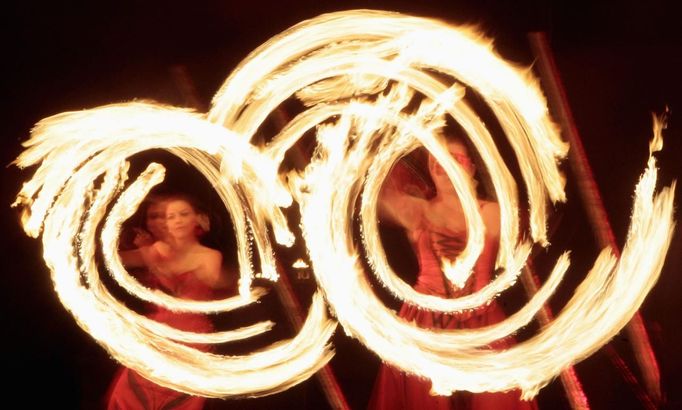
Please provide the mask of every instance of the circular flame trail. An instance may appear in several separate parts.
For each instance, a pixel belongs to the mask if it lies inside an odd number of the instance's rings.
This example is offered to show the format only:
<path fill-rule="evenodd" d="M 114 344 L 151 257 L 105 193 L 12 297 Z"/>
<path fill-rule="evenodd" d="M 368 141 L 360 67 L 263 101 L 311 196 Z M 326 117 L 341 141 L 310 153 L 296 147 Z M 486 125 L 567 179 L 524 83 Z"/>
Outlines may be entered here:
<path fill-rule="evenodd" d="M 491 43 L 472 30 L 456 28 L 438 21 L 373 11 L 354 11 L 324 15 L 291 28 L 257 49 L 232 73 L 214 99 L 209 119 L 249 138 L 275 108 L 294 95 L 308 107 L 285 126 L 260 152 L 279 165 L 285 154 L 308 130 L 315 130 L 318 146 L 309 166 L 300 174 L 291 173 L 272 180 L 287 188 L 301 209 L 303 231 L 314 271 L 327 300 L 346 333 L 357 338 L 389 364 L 432 380 L 434 393 L 447 394 L 457 390 L 498 391 L 520 388 L 527 399 L 572 363 L 584 358 L 615 335 L 635 312 L 659 274 L 672 232 L 672 192 L 669 186 L 654 197 L 655 171 L 652 161 L 637 189 L 632 227 L 622 257 L 617 261 L 608 249 L 602 252 L 582 285 L 554 322 L 529 340 L 505 351 L 492 351 L 486 346 L 526 325 L 555 289 L 569 265 L 568 252 L 562 255 L 541 291 L 521 310 L 499 324 L 485 328 L 444 331 L 422 329 L 407 323 L 378 301 L 366 279 L 360 251 L 352 233 L 356 199 L 361 198 L 362 243 L 375 274 L 390 291 L 400 299 L 434 311 L 455 312 L 484 305 L 515 281 L 531 249 L 532 241 L 547 246 L 546 209 L 548 201 L 565 201 L 564 182 L 557 165 L 568 149 L 549 117 L 546 102 L 530 70 L 515 68 L 492 51 Z M 418 294 L 390 269 L 377 235 L 376 203 L 381 185 L 396 160 L 421 144 L 442 163 L 464 203 L 469 239 L 463 254 L 453 264 L 443 260 L 443 269 L 454 285 L 464 283 L 481 251 L 484 229 L 471 190 L 464 181 L 463 172 L 431 134 L 443 125 L 443 115 L 450 115 L 466 132 L 490 175 L 500 208 L 501 231 L 497 264 L 504 272 L 479 292 L 454 300 Z M 479 94 L 495 114 L 517 159 L 529 200 L 530 232 L 519 232 L 517 188 L 486 127 L 462 97 L 468 88 Z M 413 110 L 408 105 L 415 95 L 421 96 L 421 105 Z"/>
<path fill-rule="evenodd" d="M 208 122 L 201 116 L 184 110 L 143 103 L 129 103 L 58 115 L 41 121 L 34 130 L 27 149 L 16 161 L 19 166 L 40 165 L 33 178 L 25 184 L 16 202 L 27 207 L 23 222 L 27 233 L 36 237 L 42 228 L 45 261 L 50 269 L 58 296 L 82 328 L 88 332 L 118 360 L 156 383 L 187 393 L 215 397 L 270 394 L 283 390 L 308 378 L 331 358 L 327 343 L 336 325 L 326 317 L 326 308 L 320 295 L 314 298 L 307 321 L 294 339 L 252 354 L 241 356 L 222 356 L 191 348 L 181 343 L 221 343 L 247 338 L 269 330 L 273 323 L 263 322 L 235 330 L 208 334 L 181 331 L 146 318 L 129 310 L 110 294 L 100 281 L 94 259 L 97 227 L 102 223 L 110 203 L 115 201 L 103 223 L 101 245 L 107 267 L 120 285 L 139 298 L 176 311 L 219 312 L 236 309 L 258 300 L 264 291 L 250 288 L 252 274 L 247 239 L 252 229 L 264 229 L 250 215 L 250 210 L 240 202 L 239 185 L 224 179 L 219 168 L 220 158 L 228 158 L 238 172 L 248 171 L 248 150 L 226 129 Z M 150 189 L 163 180 L 164 168 L 157 164 L 150 164 L 146 171 L 124 189 L 127 167 L 126 158 L 154 147 L 167 149 L 197 168 L 215 187 L 233 219 L 238 241 L 241 272 L 240 295 L 223 300 L 204 302 L 177 299 L 157 290 L 145 288 L 125 271 L 117 254 L 119 229 L 122 222 L 132 215 Z M 103 175 L 102 183 L 94 184 Z"/>
<path fill-rule="evenodd" d="M 234 70 L 216 95 L 207 117 L 178 109 L 146 103 L 121 104 L 54 116 L 39 122 L 17 163 L 20 167 L 41 164 L 16 201 L 27 208 L 23 225 L 28 235 L 37 236 L 42 229 L 45 254 L 60 299 L 81 325 L 120 361 L 158 383 L 189 393 L 210 396 L 260 395 L 280 391 L 310 376 L 332 356 L 326 345 L 334 328 L 318 295 L 314 300 L 305 325 L 294 339 L 261 352 L 239 357 L 222 357 L 197 351 L 178 342 L 219 342 L 243 338 L 269 329 L 269 322 L 210 336 L 177 331 L 129 312 L 108 294 L 99 281 L 94 260 L 95 234 L 114 198 L 100 238 L 107 266 L 122 287 L 144 299 L 179 311 L 225 311 L 255 301 L 261 293 L 250 285 L 254 275 L 276 280 L 277 272 L 268 226 L 279 244 L 291 245 L 296 239 L 282 210 L 296 201 L 301 211 L 301 227 L 314 273 L 330 307 L 345 330 L 393 366 L 432 380 L 434 393 L 498 391 L 520 388 L 528 399 L 569 365 L 588 356 L 615 335 L 637 310 L 660 273 L 673 228 L 673 185 L 655 194 L 656 172 L 653 156 L 636 189 L 631 227 L 620 260 L 605 249 L 558 318 L 530 339 L 504 351 L 492 351 L 486 346 L 526 325 L 554 291 L 569 266 L 568 252 L 561 256 L 544 286 L 522 309 L 499 324 L 478 329 L 427 330 L 406 322 L 377 300 L 365 275 L 359 245 L 353 235 L 355 215 L 360 215 L 362 241 L 370 266 L 383 285 L 399 299 L 433 311 L 456 312 L 481 307 L 514 283 L 535 242 L 547 246 L 546 211 L 549 202 L 565 201 L 564 184 L 558 165 L 568 148 L 550 119 L 544 97 L 528 70 L 513 67 L 494 52 L 490 42 L 472 30 L 454 27 L 439 21 L 376 11 L 359 10 L 324 15 L 296 25 L 259 47 Z M 454 261 L 442 260 L 443 271 L 455 287 L 465 282 L 481 252 L 486 230 L 464 171 L 435 136 L 448 116 L 460 125 L 478 153 L 490 177 L 500 209 L 500 239 L 496 266 L 503 272 L 477 293 L 454 299 L 419 294 L 389 268 L 378 234 L 376 206 L 380 188 L 394 164 L 405 154 L 422 145 L 443 165 L 462 201 L 469 235 L 464 252 Z M 116 252 L 120 223 L 133 213 L 148 190 L 163 179 L 163 169 L 154 163 L 126 188 L 126 157 L 150 148 L 165 148 L 200 170 L 217 191 L 233 219 L 239 247 L 240 296 L 216 302 L 181 301 L 140 285 L 124 271 Z M 464 96 L 472 90 L 479 94 L 496 117 L 516 157 L 528 197 L 530 228 L 526 233 L 519 228 L 518 189 L 490 133 Z M 253 145 L 253 137 L 274 110 L 289 98 L 298 98 L 306 107 L 265 145 Z M 315 130 L 317 147 L 304 171 L 279 174 L 286 153 L 310 130 Z M 258 275 L 250 270 L 249 236 L 254 240 L 262 270 Z"/>

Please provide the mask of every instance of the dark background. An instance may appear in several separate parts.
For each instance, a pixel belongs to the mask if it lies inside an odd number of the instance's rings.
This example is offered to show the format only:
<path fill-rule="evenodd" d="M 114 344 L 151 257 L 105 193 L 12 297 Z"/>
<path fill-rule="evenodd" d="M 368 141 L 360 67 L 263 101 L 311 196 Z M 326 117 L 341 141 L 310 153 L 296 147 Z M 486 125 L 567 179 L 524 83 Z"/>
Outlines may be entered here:
<path fill-rule="evenodd" d="M 660 112 L 668 105 L 672 112 L 660 160 L 661 182 L 667 183 L 681 175 L 682 106 L 682 35 L 675 1 L 554 2 L 538 1 L 511 2 L 481 1 L 381 1 L 217 2 L 13 2 L 3 7 L 3 78 L 2 163 L 8 165 L 2 175 L 3 256 L 2 283 L 3 366 L 10 381 L 5 391 L 30 407 L 97 408 L 117 365 L 78 326 L 57 300 L 41 256 L 41 243 L 26 237 L 19 228 L 17 214 L 8 207 L 29 173 L 10 165 L 36 121 L 54 114 L 136 99 L 151 99 L 174 105 L 189 105 L 178 87 L 178 66 L 192 79 L 204 108 L 235 65 L 261 43 L 297 22 L 325 12 L 355 8 L 384 9 L 446 19 L 455 23 L 476 24 L 495 41 L 497 50 L 508 59 L 529 67 L 534 61 L 525 34 L 541 30 L 548 34 L 579 130 L 619 244 L 625 240 L 633 189 L 646 161 L 651 130 L 651 112 Z M 659 283 L 648 297 L 641 311 L 660 365 L 667 408 L 682 408 L 682 347 L 680 264 L 681 241 L 677 232 Z M 603 348 L 576 367 L 593 408 L 645 408 Z M 358 343 L 338 330 L 334 340 L 338 355 L 332 363 L 353 408 L 365 408 L 379 361 Z M 560 249 L 574 249 L 577 267 L 591 263 L 596 252 L 573 185 L 568 181 L 569 205 L 559 207 L 562 232 L 551 242 Z M 296 388 L 271 398 L 211 402 L 212 408 L 325 408 L 314 378 Z M 542 408 L 569 408 L 557 380 L 541 391 L 537 401 Z M 624 333 L 609 343 L 638 379 L 642 380 Z M 552 303 L 559 306 L 572 290 L 563 288 Z M 292 279 L 300 289 L 310 285 L 305 279 Z"/>

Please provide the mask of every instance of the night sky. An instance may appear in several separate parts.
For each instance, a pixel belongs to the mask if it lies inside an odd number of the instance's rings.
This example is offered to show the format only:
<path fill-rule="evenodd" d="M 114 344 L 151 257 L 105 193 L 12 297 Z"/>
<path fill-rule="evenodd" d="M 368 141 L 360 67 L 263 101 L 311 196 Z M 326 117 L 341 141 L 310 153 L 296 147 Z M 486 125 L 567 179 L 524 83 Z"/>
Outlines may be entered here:
<path fill-rule="evenodd" d="M 619 244 L 624 243 L 634 186 L 646 163 L 651 127 L 651 113 L 670 108 L 671 115 L 660 160 L 660 182 L 666 184 L 682 175 L 682 80 L 682 30 L 674 1 L 566 2 L 529 1 L 513 2 L 479 1 L 303 1 L 293 2 L 174 1 L 162 2 L 23 2 L 3 7 L 3 146 L 2 219 L 5 228 L 2 289 L 4 353 L 1 359 L 11 383 L 5 389 L 28 407 L 98 408 L 117 366 L 99 346 L 81 330 L 58 301 L 41 257 L 41 242 L 25 237 L 19 226 L 17 212 L 9 207 L 29 172 L 11 166 L 36 121 L 51 115 L 137 99 L 150 99 L 181 107 L 189 104 L 178 86 L 178 72 L 184 73 L 193 81 L 203 110 L 232 69 L 256 47 L 293 24 L 326 12 L 356 8 L 391 10 L 477 26 L 494 41 L 499 54 L 523 66 L 531 66 L 534 59 L 526 38 L 528 32 L 541 31 L 548 35 L 583 143 Z M 682 408 L 682 329 L 678 315 L 682 312 L 680 255 L 682 248 L 678 229 L 659 283 L 648 297 L 641 311 L 660 364 L 667 408 Z M 637 409 L 646 408 L 609 356 L 616 353 L 641 381 L 626 335 L 619 335 L 605 348 L 576 366 L 593 409 Z M 332 363 L 353 408 L 365 408 L 379 360 L 339 329 L 334 339 L 338 354 Z M 573 249 L 587 267 L 597 253 L 567 169 L 569 204 L 556 207 L 562 216 L 554 246 Z M 294 389 L 271 398 L 210 402 L 210 408 L 266 408 L 317 409 L 326 406 L 313 379 Z M 557 380 L 541 391 L 537 401 L 542 408 L 569 408 Z M 558 306 L 572 290 L 564 288 L 553 302 Z"/>

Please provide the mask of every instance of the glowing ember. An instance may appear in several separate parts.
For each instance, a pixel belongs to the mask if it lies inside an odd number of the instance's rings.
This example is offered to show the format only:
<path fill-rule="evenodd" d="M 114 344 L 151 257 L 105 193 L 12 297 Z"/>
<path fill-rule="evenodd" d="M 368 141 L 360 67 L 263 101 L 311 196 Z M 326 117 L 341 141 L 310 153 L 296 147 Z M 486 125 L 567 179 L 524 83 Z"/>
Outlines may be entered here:
<path fill-rule="evenodd" d="M 546 203 L 566 200 L 558 164 L 568 150 L 548 116 L 545 99 L 529 72 L 512 67 L 493 52 L 489 41 L 472 31 L 437 21 L 382 12 L 354 11 L 324 15 L 293 27 L 257 49 L 231 74 L 214 99 L 208 118 L 184 110 L 143 103 L 122 104 L 54 116 L 39 122 L 17 163 L 21 167 L 41 164 L 19 194 L 16 204 L 25 207 L 24 228 L 31 237 L 43 232 L 44 255 L 60 299 L 82 327 L 124 364 L 158 383 L 189 393 L 211 396 L 256 395 L 277 392 L 307 378 L 332 356 L 326 345 L 334 328 L 320 296 L 315 297 L 304 327 L 293 340 L 247 356 L 223 357 L 198 351 L 177 342 L 215 343 L 239 339 L 268 330 L 270 323 L 209 335 L 178 331 L 130 312 L 112 297 L 100 283 L 94 259 L 96 228 L 103 223 L 101 239 L 106 265 L 120 286 L 141 298 L 177 311 L 213 312 L 233 309 L 255 301 L 263 293 L 251 287 L 253 277 L 278 278 L 268 226 L 279 244 L 290 245 L 296 240 L 281 209 L 298 202 L 303 234 L 315 274 L 326 299 L 344 329 L 392 365 L 432 380 L 434 393 L 497 391 L 520 388 L 527 399 L 574 362 L 586 357 L 615 335 L 637 310 L 660 273 L 673 228 L 673 186 L 655 194 L 656 172 L 653 156 L 636 189 L 631 228 L 620 260 L 605 249 L 560 315 L 534 337 L 505 351 L 492 351 L 486 346 L 527 324 L 558 285 L 570 262 L 567 252 L 561 256 L 547 282 L 525 307 L 502 322 L 486 328 L 436 331 L 414 327 L 381 304 L 370 289 L 353 235 L 353 216 L 360 213 L 365 251 L 376 276 L 396 297 L 429 310 L 453 312 L 482 306 L 515 282 L 534 242 L 547 245 Z M 500 209 L 500 243 L 496 264 L 503 272 L 479 292 L 453 300 L 418 293 L 391 271 L 378 237 L 376 205 L 381 185 L 396 160 L 422 144 L 441 162 L 463 203 L 469 241 L 457 261 L 441 261 L 448 279 L 457 286 L 465 282 L 482 250 L 485 228 L 465 172 L 433 134 L 443 126 L 445 116 L 451 116 L 465 131 L 490 176 Z M 116 252 L 120 226 L 135 210 L 148 191 L 163 179 L 163 168 L 154 164 L 126 188 L 126 157 L 151 148 L 165 148 L 197 168 L 215 188 L 235 223 L 240 267 L 239 297 L 213 302 L 182 301 L 142 286 L 124 270 Z M 529 199 L 530 233 L 520 232 L 517 186 L 484 124 L 463 97 L 469 89 L 479 94 L 496 116 L 516 156 Z M 294 95 L 307 106 L 262 148 L 251 144 L 252 137 L 274 109 Z M 286 152 L 311 129 L 316 129 L 317 148 L 308 166 L 299 173 L 278 174 Z M 251 272 L 249 237 L 257 248 L 262 272 Z"/>

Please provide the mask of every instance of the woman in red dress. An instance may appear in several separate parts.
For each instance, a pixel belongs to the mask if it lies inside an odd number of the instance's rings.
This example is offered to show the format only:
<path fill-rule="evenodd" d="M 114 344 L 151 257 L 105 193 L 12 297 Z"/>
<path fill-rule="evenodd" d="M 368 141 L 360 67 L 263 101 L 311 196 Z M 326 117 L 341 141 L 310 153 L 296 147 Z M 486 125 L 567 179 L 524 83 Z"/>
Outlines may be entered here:
<path fill-rule="evenodd" d="M 137 234 L 136 243 L 142 245 L 137 249 L 121 252 L 121 257 L 127 268 L 145 268 L 155 286 L 178 298 L 197 300 L 210 300 L 216 298 L 216 290 L 224 285 L 224 279 L 221 273 L 222 257 L 220 252 L 202 245 L 198 239 L 209 230 L 208 216 L 200 211 L 191 198 L 181 195 L 172 195 L 156 198 L 148 207 L 146 213 L 146 226 L 151 235 Z M 186 410 L 203 408 L 206 398 L 190 396 L 155 384 L 129 369 L 123 368 L 114 379 L 107 398 L 107 409 L 156 409 L 169 408 Z M 194 313 L 179 313 L 155 306 L 148 317 L 181 330 L 200 332 L 210 332 L 214 329 L 212 323 L 206 315 Z M 193 346 L 201 350 L 208 350 L 207 346 Z"/>
<path fill-rule="evenodd" d="M 405 229 L 419 262 L 419 271 L 414 289 L 421 293 L 450 298 L 454 298 L 478 291 L 490 281 L 497 252 L 499 229 L 499 208 L 497 203 L 478 198 L 479 210 L 486 228 L 484 248 L 475 265 L 473 273 L 462 288 L 456 288 L 449 283 L 442 271 L 440 261 L 443 257 L 453 261 L 462 251 L 466 245 L 467 231 L 463 208 L 455 189 L 444 170 L 433 157 L 429 155 L 428 170 L 435 186 L 435 196 L 428 198 L 416 194 L 414 179 L 404 167 L 395 169 L 381 193 L 380 208 L 381 217 L 401 226 Z M 435 396 L 430 393 L 431 385 L 430 381 L 403 372 L 384 363 L 380 369 L 369 405 L 369 409 L 437 409 L 441 410 L 460 409 L 535 409 L 534 402 L 520 401 L 520 391 L 473 394 L 466 392 L 457 392 L 450 396 Z M 472 313 L 446 314 L 424 310 L 409 304 L 404 304 L 400 311 L 400 317 L 415 322 L 419 327 L 437 329 L 476 328 L 502 321 L 505 316 L 498 304 L 493 303 Z M 467 171 L 471 185 L 475 186 L 475 166 L 468 153 L 467 147 L 462 141 L 453 139 L 447 143 L 448 150 L 454 159 Z M 503 349 L 509 342 L 501 341 L 491 347 Z"/>

